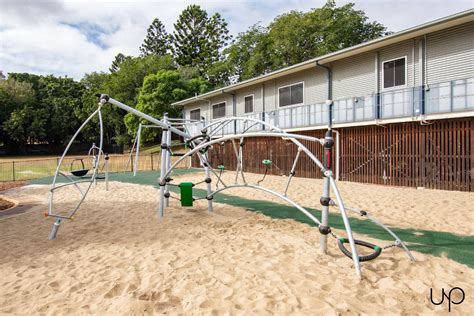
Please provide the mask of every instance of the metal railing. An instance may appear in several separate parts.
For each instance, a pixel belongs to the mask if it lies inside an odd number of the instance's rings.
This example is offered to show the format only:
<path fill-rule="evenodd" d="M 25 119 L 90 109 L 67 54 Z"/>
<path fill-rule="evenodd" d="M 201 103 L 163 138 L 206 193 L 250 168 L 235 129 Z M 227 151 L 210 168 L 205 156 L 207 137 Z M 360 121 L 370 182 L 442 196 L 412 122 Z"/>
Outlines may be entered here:
<path fill-rule="evenodd" d="M 4 162 L 0 162 L 0 182 L 11 181 L 21 181 L 37 179 L 54 175 L 59 159 L 59 158 L 52 158 L 48 158 L 29 160 L 17 160 Z M 141 171 L 146 171 L 159 170 L 160 166 L 160 153 L 140 155 L 137 169 Z M 63 162 L 61 170 L 70 175 L 71 169 L 82 168 L 80 160 L 83 159 L 84 167 L 88 169 L 90 157 L 84 156 L 66 156 Z M 127 162 L 130 155 L 110 155 L 109 164 L 109 172 L 124 172 L 126 167 L 130 172 L 132 164 L 127 167 Z M 185 162 L 178 168 L 185 168 L 189 167 L 189 162 Z M 172 163 L 180 157 L 172 156 Z"/>
<path fill-rule="evenodd" d="M 411 117 L 418 117 L 425 114 L 450 113 L 474 110 L 474 78 L 470 78 L 422 86 L 411 87 L 386 91 L 373 95 L 345 98 L 333 100 L 333 124 L 372 121 L 378 119 L 387 119 Z M 324 126 L 328 125 L 328 109 L 326 103 L 319 103 L 277 108 L 271 111 L 244 114 L 240 116 L 259 119 L 284 129 Z M 220 133 L 225 135 L 242 132 L 249 125 L 243 122 L 238 122 L 236 128 L 230 124 L 223 126 Z M 265 127 L 261 125 L 255 125 L 248 131 L 261 131 Z"/>

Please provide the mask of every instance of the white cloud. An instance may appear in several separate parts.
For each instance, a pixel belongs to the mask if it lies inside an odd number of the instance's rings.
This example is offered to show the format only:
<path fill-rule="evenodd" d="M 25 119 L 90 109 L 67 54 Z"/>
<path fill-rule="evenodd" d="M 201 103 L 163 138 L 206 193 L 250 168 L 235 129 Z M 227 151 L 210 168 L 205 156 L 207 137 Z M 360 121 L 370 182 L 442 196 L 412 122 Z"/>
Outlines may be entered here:
<path fill-rule="evenodd" d="M 220 12 L 228 22 L 231 33 L 235 35 L 258 22 L 268 24 L 275 16 L 294 9 L 307 10 L 313 7 L 320 7 L 325 1 L 286 0 L 268 1 L 247 0 L 227 1 L 180 1 L 143 0 L 135 1 L 105 0 L 90 1 L 84 0 L 61 1 L 57 0 L 0 0 L 0 69 L 9 72 L 30 72 L 40 74 L 66 75 L 79 79 L 87 72 L 96 71 L 107 71 L 114 56 L 120 52 L 129 55 L 138 55 L 138 49 L 145 36 L 147 27 L 155 17 L 161 18 L 169 33 L 173 28 L 173 24 L 181 11 L 191 3 L 199 4 L 210 13 Z M 447 2 L 442 0 L 411 1 L 403 0 L 396 2 L 385 0 L 366 0 L 356 2 L 356 8 L 364 10 L 371 20 L 376 20 L 386 25 L 393 32 L 472 7 L 472 0 Z M 336 1 L 340 5 L 350 1 Z"/>

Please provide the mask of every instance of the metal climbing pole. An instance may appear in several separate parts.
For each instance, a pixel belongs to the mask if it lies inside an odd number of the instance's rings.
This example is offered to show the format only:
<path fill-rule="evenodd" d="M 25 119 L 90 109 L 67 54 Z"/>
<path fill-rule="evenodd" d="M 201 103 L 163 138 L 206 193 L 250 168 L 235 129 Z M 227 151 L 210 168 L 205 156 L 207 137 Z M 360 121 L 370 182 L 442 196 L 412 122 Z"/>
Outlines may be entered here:
<path fill-rule="evenodd" d="M 168 144 L 167 143 L 168 136 L 167 135 L 169 131 L 167 128 L 163 128 L 162 133 L 161 149 L 160 174 L 160 185 L 159 208 L 159 214 L 160 218 L 164 216 L 165 200 L 166 182 L 165 175 L 167 171 L 167 155 L 168 151 L 167 148 Z M 164 113 L 162 122 L 166 124 L 168 123 L 168 114 Z"/>
<path fill-rule="evenodd" d="M 138 128 L 136 140 L 136 155 L 133 168 L 133 176 L 136 176 L 136 173 L 138 169 L 139 155 L 139 151 L 141 139 L 141 136 L 142 124 L 140 123 Z"/>
<path fill-rule="evenodd" d="M 330 175 L 332 175 L 331 169 L 332 165 L 332 150 L 334 142 L 332 130 L 332 101 L 327 101 L 328 109 L 328 129 L 325 135 L 323 146 L 324 146 L 324 159 L 323 163 L 326 170 L 330 173 L 324 172 L 323 186 L 323 190 L 320 202 L 322 206 L 321 225 L 319 229 L 321 233 L 320 240 L 320 249 L 322 253 L 327 253 L 327 235 L 329 231 L 329 216 L 330 194 Z"/>
<path fill-rule="evenodd" d="M 168 131 L 166 134 L 166 138 L 167 148 L 165 149 L 166 153 L 166 170 L 168 170 L 171 166 L 171 152 L 170 148 L 171 144 L 171 131 Z M 168 207 L 169 207 L 169 189 L 168 182 L 165 187 L 165 206 Z M 168 123 L 168 118 L 166 115 L 167 120 L 164 122 Z"/>
<path fill-rule="evenodd" d="M 210 181 L 206 181 L 207 194 L 206 196 L 208 203 L 208 210 L 209 212 L 213 212 L 213 206 L 212 201 L 213 197 L 212 192 L 212 186 Z M 203 163 L 205 174 L 205 176 L 206 180 L 211 178 L 209 162 L 208 157 L 208 153 L 207 151 L 202 155 L 203 157 Z M 207 134 L 207 130 L 203 130 L 202 132 L 203 136 Z"/>

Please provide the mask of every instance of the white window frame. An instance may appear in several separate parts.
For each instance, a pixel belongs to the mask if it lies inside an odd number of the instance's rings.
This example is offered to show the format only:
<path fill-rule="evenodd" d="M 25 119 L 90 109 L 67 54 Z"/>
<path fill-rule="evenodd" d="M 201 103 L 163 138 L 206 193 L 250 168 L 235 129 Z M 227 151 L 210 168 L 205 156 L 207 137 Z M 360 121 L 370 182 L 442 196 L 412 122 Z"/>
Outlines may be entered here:
<path fill-rule="evenodd" d="M 196 110 L 200 110 L 200 116 L 199 121 L 201 121 L 201 117 L 202 117 L 201 113 L 202 111 L 201 107 L 197 107 L 195 108 L 189 109 L 189 119 L 193 119 L 191 117 L 191 112 Z"/>
<path fill-rule="evenodd" d="M 278 100 L 278 108 L 288 108 L 296 106 L 300 106 L 305 104 L 305 85 L 304 81 L 300 81 L 302 82 L 297 82 L 293 83 L 283 86 L 278 87 L 277 102 Z M 295 85 L 298 85 L 301 84 L 303 85 L 303 102 L 301 103 L 288 105 L 286 106 L 280 106 L 280 91 L 281 89 Z"/>
<path fill-rule="evenodd" d="M 254 113 L 255 111 L 255 98 L 254 94 L 250 94 L 243 97 L 244 110 L 244 114 Z M 245 105 L 245 99 L 251 96 L 252 98 L 252 111 L 250 112 L 246 112 Z"/>
<path fill-rule="evenodd" d="M 382 90 L 385 91 L 395 90 L 397 89 L 404 88 L 408 87 L 408 60 L 407 55 L 403 56 L 381 61 L 382 76 L 381 79 Z M 393 61 L 399 59 L 404 59 L 405 61 L 405 84 L 386 88 L 384 85 L 384 63 Z"/>
<path fill-rule="evenodd" d="M 213 104 L 211 104 L 211 115 L 213 119 L 217 119 L 214 117 L 214 105 L 216 105 L 224 103 L 224 116 L 220 117 L 216 118 L 218 119 L 218 118 L 222 118 L 226 117 L 227 113 L 226 109 L 227 107 L 227 101 L 223 101 L 221 102 L 217 102 Z"/>

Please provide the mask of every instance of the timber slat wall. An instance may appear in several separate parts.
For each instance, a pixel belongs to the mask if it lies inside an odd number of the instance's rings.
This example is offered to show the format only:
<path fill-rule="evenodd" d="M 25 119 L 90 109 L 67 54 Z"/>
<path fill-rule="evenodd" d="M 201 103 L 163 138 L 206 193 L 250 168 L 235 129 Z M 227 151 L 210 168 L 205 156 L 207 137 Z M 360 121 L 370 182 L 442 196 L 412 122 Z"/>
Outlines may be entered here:
<path fill-rule="evenodd" d="M 340 129 L 340 180 L 367 183 L 449 190 L 474 191 L 474 118 L 434 121 L 428 125 L 422 125 L 418 122 L 400 123 L 381 126 L 373 125 Z M 268 170 L 269 174 L 288 174 L 296 154 L 297 147 L 289 141 L 280 139 L 261 137 L 246 140 L 244 146 L 244 171 L 259 173 L 265 172 L 265 166 L 260 162 L 264 159 L 271 159 L 274 163 Z M 235 169 L 236 159 L 232 142 L 216 146 L 210 151 L 210 159 L 213 166 L 223 164 L 228 169 Z M 296 168 L 296 175 L 302 177 L 321 178 L 321 172 L 303 153 Z M 321 144 L 302 141 L 321 160 L 323 151 Z M 325 130 L 299 132 L 297 133 L 317 137 L 324 137 Z M 239 146 L 238 140 L 234 145 Z"/>

